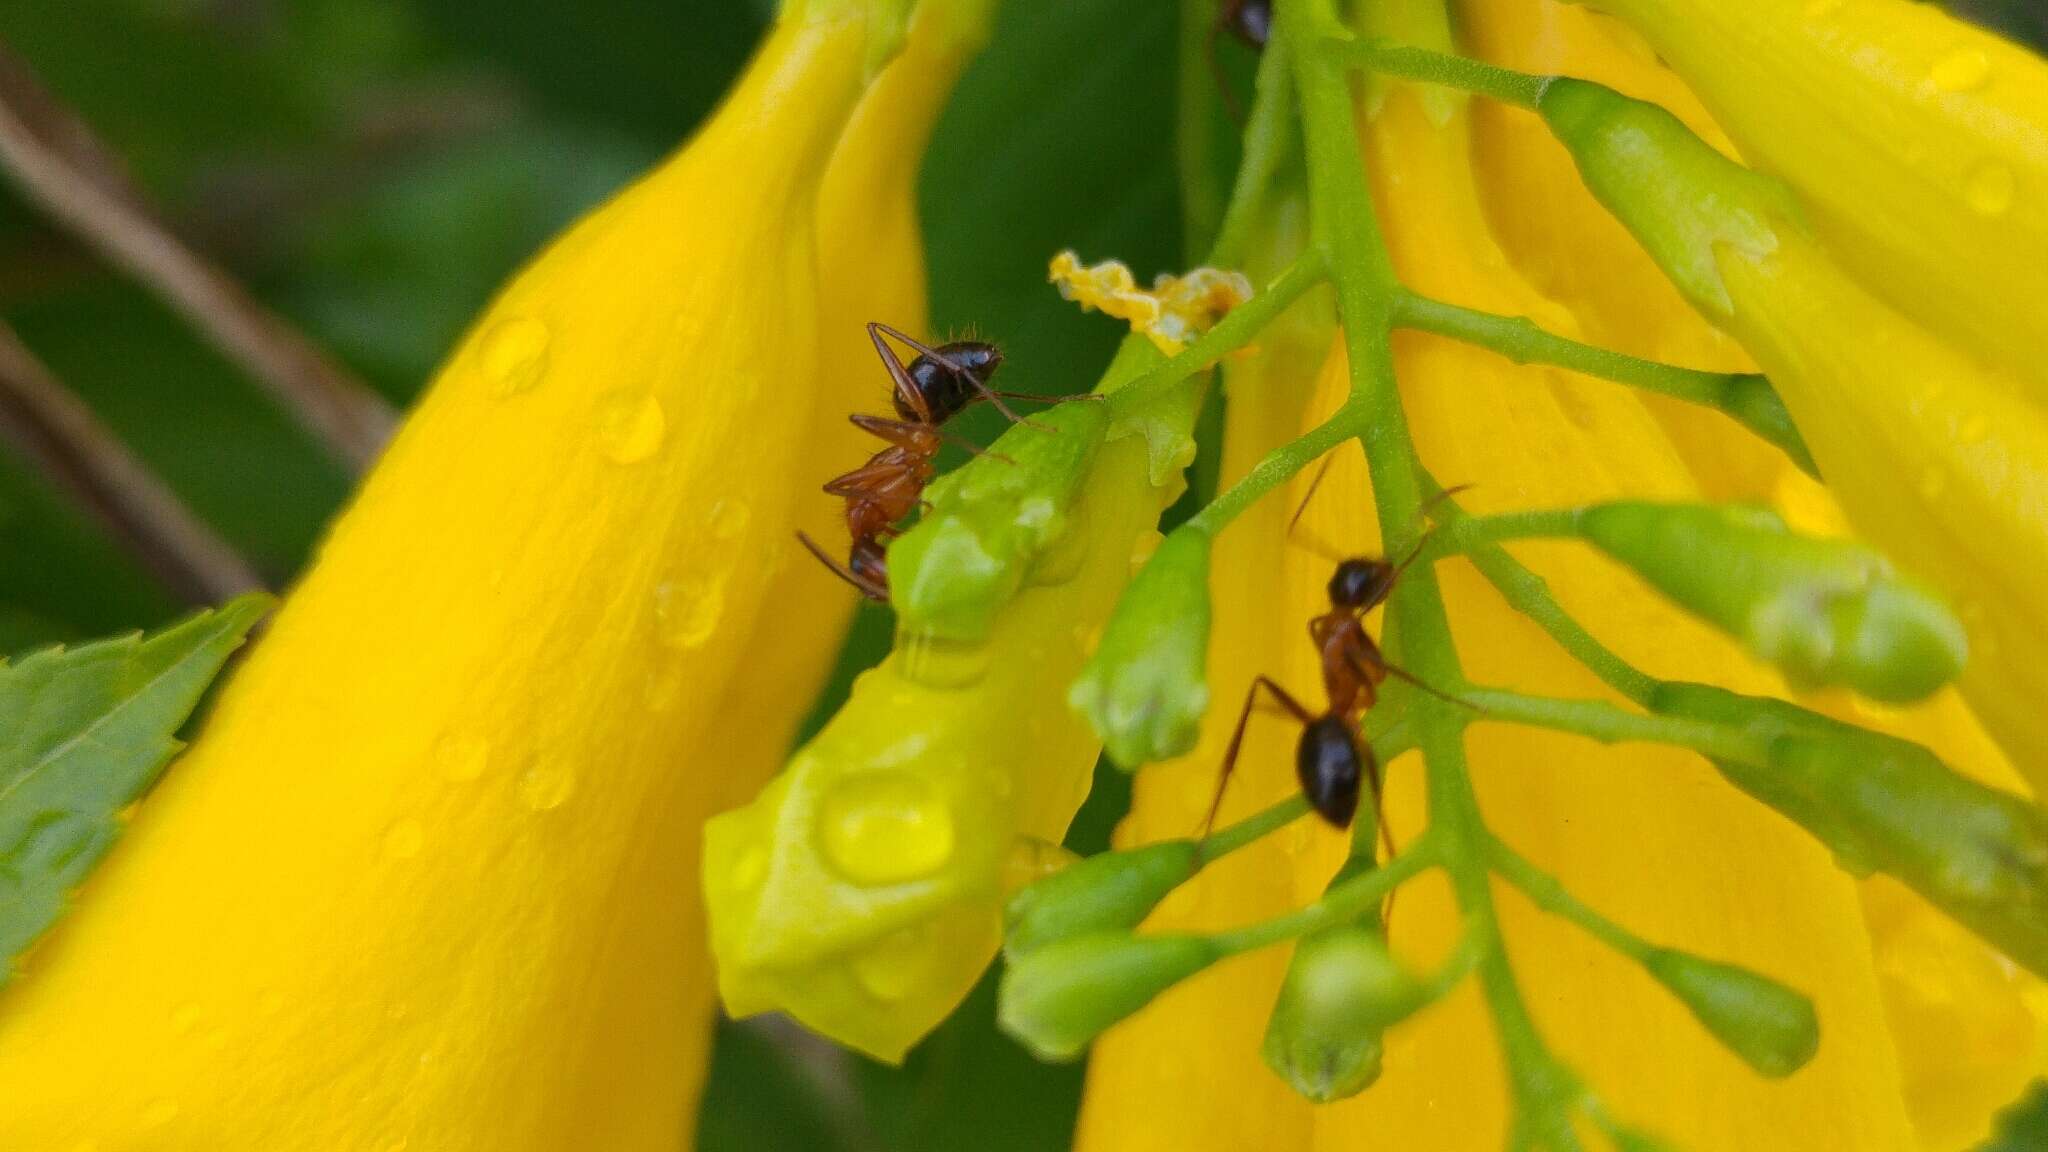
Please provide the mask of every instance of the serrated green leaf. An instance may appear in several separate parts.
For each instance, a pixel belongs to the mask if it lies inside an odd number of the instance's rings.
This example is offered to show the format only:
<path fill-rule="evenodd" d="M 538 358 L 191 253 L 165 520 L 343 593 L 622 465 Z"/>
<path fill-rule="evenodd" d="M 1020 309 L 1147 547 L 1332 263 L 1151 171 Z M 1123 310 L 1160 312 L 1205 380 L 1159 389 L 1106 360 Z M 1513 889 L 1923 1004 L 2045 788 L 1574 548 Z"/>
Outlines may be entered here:
<path fill-rule="evenodd" d="M 70 648 L 46 649 L 0 669 L 0 955 L 16 957 L 62 914 L 68 895 L 110 845 L 119 830 L 118 813 L 151 783 L 181 745 L 174 736 L 222 665 L 273 602 L 266 594 L 250 594 L 150 635 L 135 634 Z"/>
<path fill-rule="evenodd" d="M 2035 1152 L 2048 1147 L 2048 1080 L 2036 1080 L 2017 1101 L 2000 1114 L 1996 1122 L 1996 1132 L 1991 1140 L 1977 1148 L 1975 1152 Z"/>

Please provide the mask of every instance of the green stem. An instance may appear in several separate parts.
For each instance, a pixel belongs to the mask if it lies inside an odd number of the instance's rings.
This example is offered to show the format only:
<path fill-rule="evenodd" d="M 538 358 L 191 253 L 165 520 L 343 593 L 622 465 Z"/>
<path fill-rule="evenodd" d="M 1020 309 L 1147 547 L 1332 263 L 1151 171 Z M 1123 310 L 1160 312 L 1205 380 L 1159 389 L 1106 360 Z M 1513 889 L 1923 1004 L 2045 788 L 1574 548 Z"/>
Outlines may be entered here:
<path fill-rule="evenodd" d="M 1380 868 L 1363 872 L 1329 890 L 1319 901 L 1295 911 L 1211 937 L 1223 954 L 1232 955 L 1257 949 L 1351 921 L 1377 907 L 1388 892 L 1440 861 L 1436 841 L 1427 836 Z"/>
<path fill-rule="evenodd" d="M 1255 95 L 1243 138 L 1242 158 L 1232 193 L 1207 263 L 1231 268 L 1244 264 L 1246 246 L 1269 190 L 1292 149 L 1294 112 L 1289 56 L 1284 44 L 1270 44 L 1261 56 L 1255 82 Z M 1196 6 L 1205 9 L 1214 21 L 1213 0 L 1193 0 Z"/>
<path fill-rule="evenodd" d="M 1199 866 L 1205 866 L 1299 819 L 1309 811 L 1307 800 L 1297 793 L 1209 836 L 1198 844 Z"/>
<path fill-rule="evenodd" d="M 1274 320 L 1303 295 L 1323 282 L 1328 273 L 1321 253 L 1311 250 L 1298 257 L 1284 272 L 1167 361 L 1112 394 L 1109 402 L 1120 415 L 1139 411 L 1192 376 L 1211 367 L 1232 352 L 1248 345 Z"/>
<path fill-rule="evenodd" d="M 1327 40 L 1320 46 L 1346 65 L 1387 75 L 1476 93 L 1522 108 L 1534 109 L 1550 77 L 1532 75 L 1492 66 L 1476 60 L 1420 48 L 1342 37 Z"/>
<path fill-rule="evenodd" d="M 1641 962 L 1653 951 L 1652 946 L 1625 928 L 1596 911 L 1575 896 L 1555 877 L 1538 867 L 1497 838 L 1489 837 L 1488 855 L 1494 869 L 1511 884 L 1526 895 L 1542 910 L 1573 923 L 1620 954 Z"/>
<path fill-rule="evenodd" d="M 1187 521 L 1187 525 L 1214 536 L 1246 508 L 1345 440 L 1358 433 L 1357 414 L 1347 406 L 1309 432 L 1269 453 L 1233 485 Z"/>
<path fill-rule="evenodd" d="M 1769 767 L 1768 743 L 1738 728 L 1680 717 L 1633 712 L 1603 701 L 1532 696 L 1510 691 L 1469 687 L 1461 690 L 1460 696 L 1482 712 L 1481 720 L 1519 724 L 1572 733 L 1606 743 L 1641 742 L 1682 746 L 1708 756 L 1761 768 Z"/>
<path fill-rule="evenodd" d="M 1213 0 L 1180 0 L 1176 150 L 1180 181 L 1185 253 L 1191 259 L 1208 249 L 1214 238 L 1225 211 L 1225 186 L 1218 166 L 1216 125 L 1220 101 L 1210 74 L 1209 61 L 1210 31 L 1215 19 Z"/>
<path fill-rule="evenodd" d="M 1428 550 L 1433 556 L 1464 553 L 1514 540 L 1564 538 L 1577 539 L 1580 534 L 1579 520 L 1582 508 L 1528 510 L 1484 516 L 1459 515 L 1432 537 Z"/>

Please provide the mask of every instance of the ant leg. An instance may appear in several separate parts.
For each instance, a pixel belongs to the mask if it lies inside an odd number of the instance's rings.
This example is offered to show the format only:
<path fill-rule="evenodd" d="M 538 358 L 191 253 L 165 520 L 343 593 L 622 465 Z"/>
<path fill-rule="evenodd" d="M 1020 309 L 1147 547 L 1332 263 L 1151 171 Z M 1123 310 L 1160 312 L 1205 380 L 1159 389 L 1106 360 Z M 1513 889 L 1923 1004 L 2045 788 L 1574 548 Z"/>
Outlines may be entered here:
<path fill-rule="evenodd" d="M 1239 718 L 1224 756 L 1215 793 L 1201 829 L 1201 839 L 1206 840 L 1211 832 L 1230 779 L 1234 771 L 1251 713 L 1262 687 L 1304 726 L 1314 719 L 1310 711 L 1269 677 L 1258 675 L 1248 690 Z"/>
<path fill-rule="evenodd" d="M 885 333 L 893 336 L 912 347 L 924 351 L 924 347 L 890 326 L 876 322 L 869 322 L 866 327 L 869 335 L 891 378 L 895 393 L 918 417 L 920 422 L 927 424 L 932 423 L 932 414 L 929 406 L 897 354 L 884 339 Z"/>
<path fill-rule="evenodd" d="M 1433 522 L 1430 526 L 1423 532 L 1409 553 L 1394 569 L 1389 579 L 1389 587 L 1412 564 L 1420 557 L 1429 541 L 1442 526 Z M 1442 490 L 1421 505 L 1417 512 L 1426 517 L 1433 508 L 1457 493 L 1469 489 L 1471 484 L 1460 484 Z"/>
<path fill-rule="evenodd" d="M 826 553 L 812 538 L 801 530 L 795 534 L 805 547 L 830 570 L 859 591 L 868 599 L 886 603 L 889 599 L 886 587 L 858 575 Z"/>
<path fill-rule="evenodd" d="M 862 413 L 849 414 L 849 421 L 857 427 L 897 447 L 909 452 L 928 452 L 929 448 L 923 442 L 933 429 L 931 424 L 901 421 L 892 418 Z"/>
<path fill-rule="evenodd" d="M 1306 510 L 1334 463 L 1334 450 L 1324 455 L 1307 491 L 1288 522 L 1287 535 L 1290 542 L 1298 543 L 1333 563 L 1340 563 L 1349 558 L 1323 541 L 1310 538 L 1298 530 L 1300 522 Z"/>
<path fill-rule="evenodd" d="M 1370 657 L 1354 651 L 1348 655 L 1354 669 L 1360 676 L 1375 679 L 1390 675 L 1407 683 L 1445 702 L 1476 712 L 1485 712 L 1476 705 L 1441 691 L 1415 676 L 1385 660 L 1384 656 L 1376 651 Z M 1373 676 L 1376 669 L 1378 676 Z"/>

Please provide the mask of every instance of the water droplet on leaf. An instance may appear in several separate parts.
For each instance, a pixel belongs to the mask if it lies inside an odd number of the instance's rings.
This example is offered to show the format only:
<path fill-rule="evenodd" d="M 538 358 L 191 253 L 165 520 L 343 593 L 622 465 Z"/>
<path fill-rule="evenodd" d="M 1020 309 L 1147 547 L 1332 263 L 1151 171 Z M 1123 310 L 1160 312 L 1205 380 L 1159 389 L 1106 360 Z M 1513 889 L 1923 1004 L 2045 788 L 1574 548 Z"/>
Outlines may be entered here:
<path fill-rule="evenodd" d="M 529 809 L 535 811 L 549 811 L 563 806 L 574 792 L 576 780 L 573 771 L 562 762 L 549 758 L 539 758 L 534 761 L 520 777 L 517 787 L 520 802 Z"/>
<path fill-rule="evenodd" d="M 734 540 L 744 532 L 751 518 L 751 510 L 745 502 L 734 499 L 719 500 L 711 509 L 710 520 L 711 535 L 716 539 L 726 541 Z"/>
<path fill-rule="evenodd" d="M 724 605 L 725 573 L 691 572 L 658 585 L 655 591 L 655 616 L 660 640 L 667 646 L 687 650 L 701 647 L 712 637 L 721 618 Z"/>
<path fill-rule="evenodd" d="M 846 778 L 834 786 L 821 805 L 819 832 L 826 857 L 839 872 L 857 883 L 872 885 L 901 883 L 924 878 L 940 868 L 953 856 L 955 832 L 951 810 L 925 779 L 903 772 L 868 772 Z"/>
<path fill-rule="evenodd" d="M 448 733 L 437 740 L 433 748 L 432 757 L 439 774 L 450 782 L 469 782 L 480 778 L 488 767 L 489 747 L 486 741 L 476 736 L 459 733 Z"/>
<path fill-rule="evenodd" d="M 511 317 L 493 326 L 483 337 L 478 352 L 480 366 L 492 397 L 503 398 L 531 388 L 539 381 L 546 367 L 551 336 L 548 326 L 533 317 Z"/>

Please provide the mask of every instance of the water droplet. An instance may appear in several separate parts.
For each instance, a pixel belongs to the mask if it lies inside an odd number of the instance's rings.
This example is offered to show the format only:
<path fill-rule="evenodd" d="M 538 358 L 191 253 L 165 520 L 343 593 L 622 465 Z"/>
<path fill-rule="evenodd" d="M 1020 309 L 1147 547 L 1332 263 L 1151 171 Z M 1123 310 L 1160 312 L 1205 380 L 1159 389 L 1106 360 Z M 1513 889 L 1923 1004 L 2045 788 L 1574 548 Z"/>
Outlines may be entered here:
<path fill-rule="evenodd" d="M 2012 170 L 2001 162 L 1993 160 L 1980 163 L 1968 174 L 1965 192 L 1966 201 L 1972 210 L 1983 216 L 2001 216 L 2009 210 L 2015 198 L 2016 182 Z"/>
<path fill-rule="evenodd" d="M 395 822 L 385 834 L 383 849 L 386 857 L 393 860 L 407 860 L 418 855 L 423 845 L 424 833 L 418 821 L 408 818 Z"/>
<path fill-rule="evenodd" d="M 959 689 L 973 684 L 984 678 L 992 666 L 993 657 L 989 644 L 946 640 L 922 634 L 901 633 L 898 637 L 896 656 L 899 672 L 904 678 L 925 686 L 941 689 Z"/>
<path fill-rule="evenodd" d="M 714 634 L 723 612 L 726 573 L 691 572 L 658 585 L 655 591 L 655 615 L 658 634 L 661 642 L 671 647 L 687 650 L 702 647 Z"/>
<path fill-rule="evenodd" d="M 730 879 L 735 888 L 744 891 L 751 890 L 759 886 L 765 878 L 767 867 L 767 852 L 758 845 L 752 845 L 745 849 L 733 864 Z"/>
<path fill-rule="evenodd" d="M 535 760 L 520 777 L 517 787 L 519 801 L 532 811 L 549 811 L 563 806 L 574 792 L 576 781 L 573 771 L 563 762 L 557 759 L 544 757 Z"/>
<path fill-rule="evenodd" d="M 664 668 L 648 679 L 644 689 L 644 702 L 649 711 L 662 714 L 672 708 L 681 698 L 686 676 L 683 667 L 673 665 Z"/>
<path fill-rule="evenodd" d="M 711 509 L 710 520 L 711 534 L 715 539 L 729 541 L 739 537 L 745 530 L 751 518 L 751 510 L 747 504 L 737 499 L 719 500 Z"/>
<path fill-rule="evenodd" d="M 175 1009 L 170 1016 L 170 1024 L 173 1031 L 180 1034 L 188 1032 L 196 1027 L 201 1017 L 201 1007 L 195 1002 L 188 1002 Z"/>
<path fill-rule="evenodd" d="M 1977 48 L 1962 48 L 1946 54 L 1935 63 L 1929 73 L 1929 81 L 1936 89 L 1946 92 L 1961 92 L 1974 89 L 1985 83 L 1990 71 L 1990 63 L 1984 52 Z"/>
<path fill-rule="evenodd" d="M 858 774 L 840 781 L 822 801 L 819 828 L 825 854 L 836 869 L 856 883 L 875 885 L 901 883 L 923 878 L 943 866 L 953 855 L 955 834 L 952 812 L 925 779 L 905 772 L 889 771 Z"/>
<path fill-rule="evenodd" d="M 489 759 L 489 745 L 483 738 L 461 733 L 447 733 L 435 742 L 431 755 L 439 774 L 446 780 L 459 783 L 473 781 L 481 777 L 487 768 Z"/>
<path fill-rule="evenodd" d="M 608 458 L 618 463 L 635 463 L 651 457 L 660 447 L 666 431 L 666 419 L 659 402 L 651 396 L 616 393 L 600 403 L 596 414 L 597 433 L 601 449 Z"/>
<path fill-rule="evenodd" d="M 1015 838 L 1005 862 L 1003 876 L 1003 889 L 1006 896 L 1012 894 L 1030 884 L 1062 870 L 1081 858 L 1058 843 L 1034 837 Z"/>
<path fill-rule="evenodd" d="M 931 935 L 928 926 L 921 925 L 900 930 L 885 937 L 853 960 L 854 976 L 866 992 L 884 1002 L 900 1002 L 925 981 L 928 969 L 932 967 Z"/>
<path fill-rule="evenodd" d="M 478 354 L 481 369 L 493 397 L 502 398 L 527 390 L 539 381 L 546 367 L 551 336 L 548 327 L 537 319 L 522 316 L 509 318 L 493 326 L 483 337 Z"/>
<path fill-rule="evenodd" d="M 149 1105 L 143 1114 L 142 1121 L 147 1127 L 156 1127 L 167 1124 L 177 1116 L 181 1109 L 178 1102 L 167 1097 L 160 1098 Z"/>
<path fill-rule="evenodd" d="M 1938 500 L 1946 489 L 1946 475 L 1937 469 L 1929 468 L 1921 476 L 1918 486 L 1919 495 L 1926 502 L 1932 503 Z"/>

